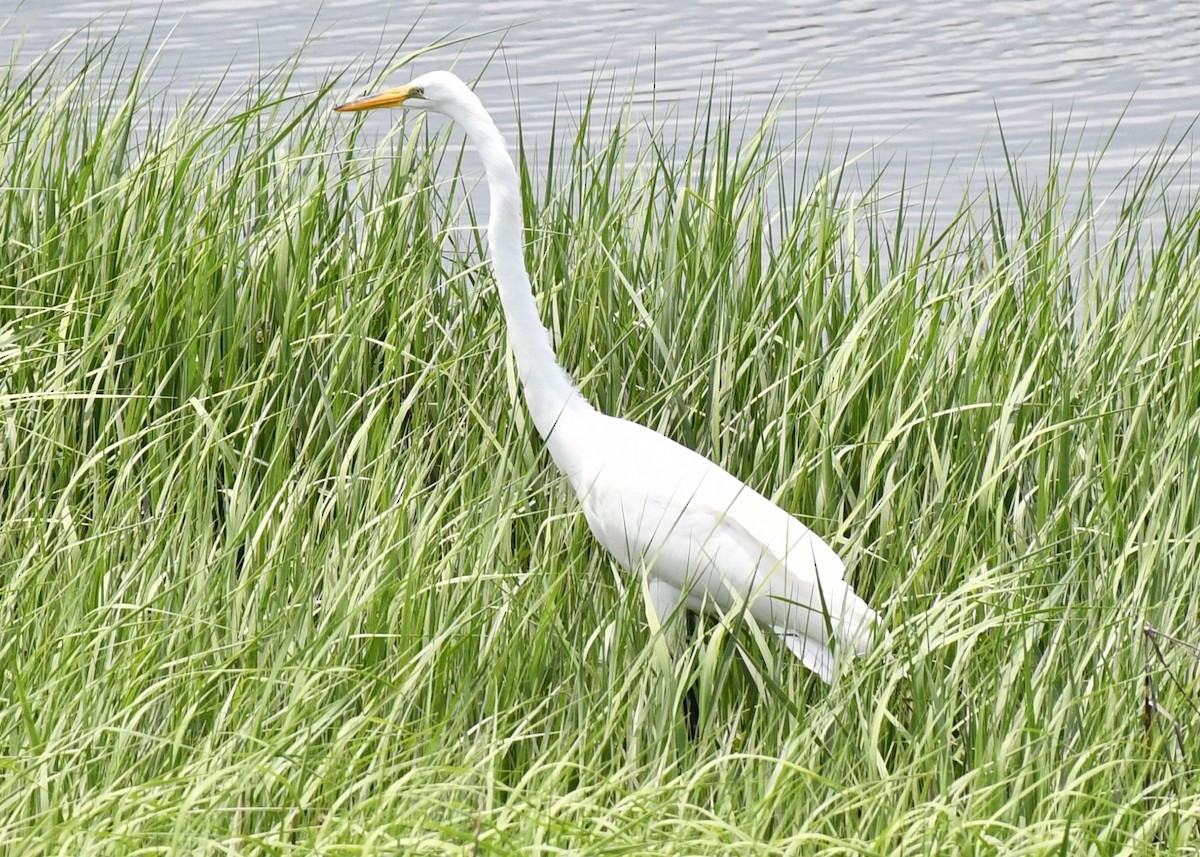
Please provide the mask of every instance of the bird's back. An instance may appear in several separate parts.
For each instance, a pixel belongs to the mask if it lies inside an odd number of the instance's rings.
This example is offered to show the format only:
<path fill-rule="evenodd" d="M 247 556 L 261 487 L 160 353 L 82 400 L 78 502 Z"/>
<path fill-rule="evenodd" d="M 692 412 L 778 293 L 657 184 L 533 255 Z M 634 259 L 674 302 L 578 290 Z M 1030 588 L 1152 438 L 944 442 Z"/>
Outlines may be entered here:
<path fill-rule="evenodd" d="M 713 462 L 643 426 L 598 414 L 583 457 L 569 474 L 596 538 L 627 568 L 647 571 L 660 592 L 673 593 L 690 609 L 735 614 L 744 608 L 762 625 L 775 630 L 809 667 L 829 681 L 833 666 L 830 638 L 861 653 L 870 647 L 877 614 L 844 583 L 844 564 L 827 544 L 793 516 Z"/>

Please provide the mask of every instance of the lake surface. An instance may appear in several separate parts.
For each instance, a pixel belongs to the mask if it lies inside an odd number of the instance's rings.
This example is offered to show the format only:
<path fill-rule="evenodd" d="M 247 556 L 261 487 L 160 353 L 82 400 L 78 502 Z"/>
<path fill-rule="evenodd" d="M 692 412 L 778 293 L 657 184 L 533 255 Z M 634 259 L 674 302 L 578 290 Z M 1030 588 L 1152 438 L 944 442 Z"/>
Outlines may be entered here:
<path fill-rule="evenodd" d="M 572 121 L 592 88 L 660 121 L 673 111 L 685 124 L 714 97 L 753 124 L 776 96 L 782 106 L 781 135 L 810 140 L 817 152 L 860 158 L 860 174 L 892 162 L 891 175 L 906 167 L 905 180 L 953 204 L 984 175 L 1004 169 L 1002 139 L 1034 176 L 1055 144 L 1089 159 L 1105 148 L 1095 182 L 1102 193 L 1162 143 L 1184 143 L 1171 162 L 1181 171 L 1174 188 L 1191 192 L 1196 135 L 1190 128 L 1200 110 L 1200 1 L 1165 3 L 1088 1 L 916 2 L 672 2 L 505 0 L 397 4 L 380 0 L 327 0 L 321 5 L 294 0 L 0 0 L 0 46 L 22 63 L 73 32 L 119 36 L 135 52 L 145 43 L 161 50 L 160 73 L 176 76 L 182 90 L 207 86 L 232 89 L 303 50 L 295 83 L 312 86 L 334 72 L 350 70 L 344 95 L 356 94 L 396 56 L 448 41 L 388 79 L 397 84 L 420 72 L 453 65 L 466 78 L 483 75 L 477 90 L 511 138 L 518 86 L 522 126 L 528 139 L 545 139 L 554 116 Z"/>

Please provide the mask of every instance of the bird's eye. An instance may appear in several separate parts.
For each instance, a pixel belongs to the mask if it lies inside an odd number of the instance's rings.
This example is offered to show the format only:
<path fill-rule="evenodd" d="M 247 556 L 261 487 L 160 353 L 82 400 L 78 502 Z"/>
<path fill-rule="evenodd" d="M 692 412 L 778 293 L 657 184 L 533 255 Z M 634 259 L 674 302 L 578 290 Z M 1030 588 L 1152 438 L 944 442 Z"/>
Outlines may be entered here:
<path fill-rule="evenodd" d="M 412 88 L 410 92 L 410 98 L 424 98 L 424 91 L 422 87 L 417 86 Z"/>

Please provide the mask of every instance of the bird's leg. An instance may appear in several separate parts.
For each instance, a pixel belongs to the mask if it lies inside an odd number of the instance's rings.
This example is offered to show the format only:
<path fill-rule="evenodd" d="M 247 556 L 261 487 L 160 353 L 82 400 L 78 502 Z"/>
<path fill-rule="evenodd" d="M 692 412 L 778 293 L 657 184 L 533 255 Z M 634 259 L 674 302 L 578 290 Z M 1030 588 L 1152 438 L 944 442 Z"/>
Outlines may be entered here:
<path fill-rule="evenodd" d="M 689 685 L 683 700 L 683 708 L 687 724 L 689 740 L 694 743 L 698 738 L 700 722 L 700 708 L 695 679 Z M 691 640 L 695 633 L 698 619 L 694 613 L 688 611 L 686 615 L 686 639 Z"/>
<path fill-rule="evenodd" d="M 655 656 L 664 675 L 674 677 L 671 661 L 674 654 L 695 634 L 696 618 L 689 610 L 683 618 L 673 616 L 683 596 L 679 589 L 658 579 L 647 576 L 645 590 L 650 609 L 648 617 L 652 633 L 657 635 Z M 689 740 L 695 742 L 699 731 L 700 712 L 698 698 L 694 684 L 687 689 L 682 703 L 687 725 Z"/>
<path fill-rule="evenodd" d="M 681 598 L 681 593 L 677 588 L 648 574 L 643 579 L 645 583 L 644 593 L 648 607 L 647 616 L 651 632 L 655 637 L 655 659 L 667 675 L 671 673 L 671 656 L 679 647 L 679 625 L 672 618 Z"/>

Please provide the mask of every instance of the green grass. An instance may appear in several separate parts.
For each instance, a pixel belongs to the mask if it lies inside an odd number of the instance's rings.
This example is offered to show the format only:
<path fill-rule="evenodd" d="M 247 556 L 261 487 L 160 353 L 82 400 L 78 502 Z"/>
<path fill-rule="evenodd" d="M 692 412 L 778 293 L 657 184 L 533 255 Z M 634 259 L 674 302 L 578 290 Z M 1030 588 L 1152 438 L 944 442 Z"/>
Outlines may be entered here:
<path fill-rule="evenodd" d="M 664 679 L 639 588 L 597 546 L 524 413 L 478 234 L 462 227 L 473 211 L 453 164 L 476 165 L 442 122 L 409 123 L 377 146 L 330 109 L 347 85 L 286 100 L 287 73 L 263 81 L 236 106 L 167 101 L 104 47 L 83 57 L 53 56 L 0 82 L 0 853 L 13 854 L 1148 854 L 1200 844 L 1200 633 L 1195 594 L 1200 555 L 1200 203 L 1172 190 L 1162 157 L 1109 195 L 1066 150 L 1032 180 L 1016 160 L 940 226 L 924 215 L 932 200 L 852 194 L 845 164 L 812 159 L 794 171 L 768 131 L 739 138 L 727 117 L 710 116 L 681 144 L 655 129 L 634 136 L 615 104 L 593 107 L 600 128 L 563 129 L 527 163 L 528 262 L 563 361 L 599 408 L 650 424 L 711 457 L 812 524 L 846 557 L 854 587 L 880 610 L 895 635 L 894 655 L 861 660 L 828 689 L 761 633 L 701 621 Z M 690 685 L 700 701 L 700 737 L 690 742 L 681 700 Z"/>

